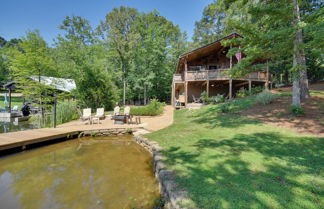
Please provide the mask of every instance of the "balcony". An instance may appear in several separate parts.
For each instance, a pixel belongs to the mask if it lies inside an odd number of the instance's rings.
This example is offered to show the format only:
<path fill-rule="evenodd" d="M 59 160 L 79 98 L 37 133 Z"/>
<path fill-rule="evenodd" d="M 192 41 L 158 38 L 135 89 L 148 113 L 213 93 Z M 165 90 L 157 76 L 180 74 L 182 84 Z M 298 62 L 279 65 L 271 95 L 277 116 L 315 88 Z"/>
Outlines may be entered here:
<path fill-rule="evenodd" d="M 185 77 L 188 82 L 189 81 L 194 81 L 213 80 L 227 80 L 231 78 L 225 73 L 228 69 L 220 69 L 216 70 L 207 70 L 191 71 L 187 71 L 186 77 L 184 74 L 175 74 L 173 78 L 174 82 L 183 82 Z M 235 79 L 236 80 L 245 80 L 249 79 L 257 81 L 266 81 L 267 79 L 267 73 L 265 72 L 253 72 L 243 78 Z"/>

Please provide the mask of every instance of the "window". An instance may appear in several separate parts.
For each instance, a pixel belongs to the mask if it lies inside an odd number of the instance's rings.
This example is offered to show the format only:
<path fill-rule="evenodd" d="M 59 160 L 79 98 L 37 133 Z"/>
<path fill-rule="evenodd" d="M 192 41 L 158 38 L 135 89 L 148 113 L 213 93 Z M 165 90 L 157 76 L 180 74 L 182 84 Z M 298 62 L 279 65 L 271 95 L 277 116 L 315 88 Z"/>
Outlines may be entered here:
<path fill-rule="evenodd" d="M 217 68 L 217 66 L 209 66 L 209 70 L 216 70 Z"/>

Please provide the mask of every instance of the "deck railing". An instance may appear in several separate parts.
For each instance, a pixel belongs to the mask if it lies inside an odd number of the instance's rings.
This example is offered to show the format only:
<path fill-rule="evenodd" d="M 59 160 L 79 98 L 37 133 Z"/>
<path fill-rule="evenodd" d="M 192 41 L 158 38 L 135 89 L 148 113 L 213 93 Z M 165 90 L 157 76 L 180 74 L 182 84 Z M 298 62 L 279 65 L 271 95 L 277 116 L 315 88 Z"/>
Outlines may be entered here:
<path fill-rule="evenodd" d="M 209 70 L 191 71 L 187 71 L 187 75 L 181 74 L 174 74 L 173 80 L 176 82 L 181 82 L 185 80 L 184 78 L 189 81 L 209 80 L 221 80 L 230 79 L 230 78 L 225 72 L 229 69 L 219 69 L 217 70 Z M 241 79 L 248 79 L 255 80 L 266 81 L 267 77 L 267 76 L 266 72 L 262 72 L 261 71 L 257 72 L 253 72 Z"/>

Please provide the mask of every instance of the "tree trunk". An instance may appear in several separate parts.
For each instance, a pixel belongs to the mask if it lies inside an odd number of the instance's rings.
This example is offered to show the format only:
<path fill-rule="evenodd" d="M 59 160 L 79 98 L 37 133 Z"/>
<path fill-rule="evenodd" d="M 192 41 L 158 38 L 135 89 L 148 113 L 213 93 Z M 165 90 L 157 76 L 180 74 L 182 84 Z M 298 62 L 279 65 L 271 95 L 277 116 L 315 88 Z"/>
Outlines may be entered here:
<path fill-rule="evenodd" d="M 126 79 L 124 75 L 123 88 L 123 106 L 125 106 L 126 102 Z"/>
<path fill-rule="evenodd" d="M 304 50 L 302 47 L 303 43 L 303 34 L 302 29 L 298 29 L 295 34 L 293 53 L 293 70 L 294 68 L 293 77 L 293 99 L 292 104 L 295 105 L 300 106 L 300 103 L 301 99 L 305 99 L 309 97 L 308 86 L 307 74 L 306 67 L 306 62 Z M 300 19 L 298 0 L 293 0 L 294 6 L 294 21 L 293 21 L 295 26 L 298 26 Z"/>
<path fill-rule="evenodd" d="M 146 86 L 144 84 L 144 105 L 148 104 L 147 103 L 146 90 Z"/>

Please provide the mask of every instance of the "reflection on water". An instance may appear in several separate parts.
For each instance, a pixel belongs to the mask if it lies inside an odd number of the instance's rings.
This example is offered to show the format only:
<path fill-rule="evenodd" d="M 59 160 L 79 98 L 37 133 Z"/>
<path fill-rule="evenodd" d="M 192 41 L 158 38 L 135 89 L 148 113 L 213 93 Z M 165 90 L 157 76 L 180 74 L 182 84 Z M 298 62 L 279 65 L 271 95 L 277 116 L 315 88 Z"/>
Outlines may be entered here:
<path fill-rule="evenodd" d="M 0 158 L 0 207 L 8 209 L 15 208 L 26 208 L 30 209 L 39 208 L 136 208 L 152 208 L 155 201 L 159 196 L 158 187 L 152 171 L 150 154 L 132 140 L 131 136 L 120 136 L 116 137 L 88 137 L 72 140 L 9 156 Z"/>
<path fill-rule="evenodd" d="M 14 119 L 16 118 L 0 118 L 0 133 L 4 133 L 18 131 L 26 130 L 31 129 L 39 128 L 39 124 L 30 122 L 31 121 L 25 121 L 19 122 Z"/>

